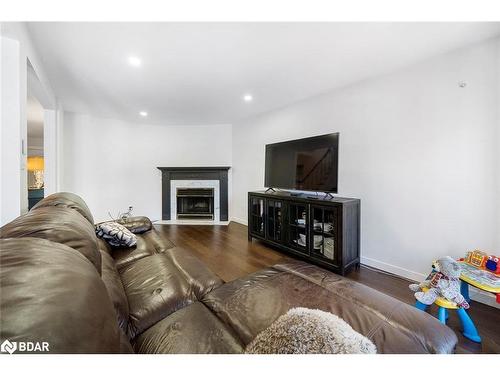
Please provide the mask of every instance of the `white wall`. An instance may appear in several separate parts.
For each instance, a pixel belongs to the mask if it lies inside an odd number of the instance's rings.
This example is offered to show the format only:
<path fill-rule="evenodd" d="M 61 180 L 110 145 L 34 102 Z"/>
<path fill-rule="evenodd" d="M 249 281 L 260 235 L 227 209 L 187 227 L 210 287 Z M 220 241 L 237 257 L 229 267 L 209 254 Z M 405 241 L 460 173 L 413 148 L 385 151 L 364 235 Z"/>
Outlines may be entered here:
<path fill-rule="evenodd" d="M 497 205 L 497 228 L 500 228 L 500 70 L 497 70 L 497 126 L 496 128 L 497 132 L 497 148 L 496 146 L 497 153 L 495 159 L 497 163 L 496 169 L 497 173 L 497 197 L 496 201 Z M 497 229 L 497 233 L 496 246 L 497 254 L 500 253 L 500 229 Z M 497 41 L 497 64 L 500 64 L 500 38 Z"/>
<path fill-rule="evenodd" d="M 124 212 L 130 205 L 134 206 L 134 214 L 148 216 L 153 220 L 161 219 L 161 173 L 156 167 L 163 166 L 231 166 L 231 125 L 191 126 L 173 126 L 151 125 L 143 123 L 129 123 L 117 120 L 99 118 L 66 112 L 64 116 L 64 130 L 62 190 L 74 192 L 82 196 L 93 213 L 96 222 L 109 219 L 108 212 L 115 216 L 119 211 Z"/>
<path fill-rule="evenodd" d="M 246 223 L 247 213 L 247 192 L 263 188 L 265 144 L 280 141 L 340 131 L 339 180 L 339 195 L 361 198 L 362 262 L 417 280 L 427 273 L 432 260 L 443 255 L 462 256 L 468 249 L 479 248 L 498 252 L 500 245 L 498 234 L 500 221 L 495 207 L 500 197 L 495 190 L 498 182 L 498 84 L 496 80 L 500 63 L 497 52 L 498 41 L 491 41 L 437 57 L 389 75 L 369 80 L 253 118 L 238 122 L 233 127 L 233 219 Z M 458 81 L 467 81 L 467 88 L 458 88 Z"/>
<path fill-rule="evenodd" d="M 42 156 L 43 158 L 43 148 L 44 142 L 43 137 L 38 137 L 28 136 L 27 151 L 27 156 Z"/>
<path fill-rule="evenodd" d="M 37 88 L 37 98 L 46 109 L 56 110 L 58 104 L 42 64 L 41 58 L 32 42 L 25 23 L 9 22 L 0 22 L 2 63 L 1 76 L 1 121 L 2 157 L 0 205 L 1 207 L 0 224 L 6 223 L 27 210 L 28 206 L 27 190 L 28 184 L 26 167 L 27 147 L 27 94 L 29 83 L 33 81 L 28 73 L 28 62 L 32 65 L 34 74 L 39 81 Z M 53 159 L 57 154 L 48 148 L 45 155 L 49 160 L 49 167 L 57 165 Z M 58 140 L 54 138 L 50 145 L 56 147 Z M 49 175 L 57 174 L 57 171 L 49 171 Z M 24 142 L 24 150 L 21 148 Z"/>
<path fill-rule="evenodd" d="M 44 195 L 47 196 L 58 191 L 59 189 L 57 178 L 59 166 L 58 141 L 59 137 L 58 130 L 61 126 L 57 122 L 57 110 L 44 110 L 44 136 L 43 140 L 44 160 Z"/>
<path fill-rule="evenodd" d="M 20 50 L 20 45 L 18 41 L 8 38 L 0 37 L 1 59 L 1 75 L 0 94 L 1 100 L 0 109 L 1 113 L 0 142 L 1 165 L 0 216 L 0 225 L 13 219 L 21 213 L 21 203 L 22 199 L 21 194 L 21 172 L 23 168 L 22 160 L 23 156 L 21 148 L 22 141 L 21 120 L 21 110 L 19 105 L 22 95 L 22 87 L 20 79 L 20 64 L 19 60 Z"/>

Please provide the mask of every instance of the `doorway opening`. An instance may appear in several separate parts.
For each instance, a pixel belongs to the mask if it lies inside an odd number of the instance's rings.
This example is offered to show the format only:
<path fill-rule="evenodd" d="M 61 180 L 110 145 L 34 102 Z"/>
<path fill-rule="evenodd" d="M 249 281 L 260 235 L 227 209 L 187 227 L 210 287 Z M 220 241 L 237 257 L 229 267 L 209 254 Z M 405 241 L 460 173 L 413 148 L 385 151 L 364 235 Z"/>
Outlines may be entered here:
<path fill-rule="evenodd" d="M 28 197 L 28 209 L 30 209 L 40 200 L 44 198 L 44 173 L 45 169 L 44 164 L 44 109 L 36 97 L 28 93 L 27 104 L 27 175 Z"/>

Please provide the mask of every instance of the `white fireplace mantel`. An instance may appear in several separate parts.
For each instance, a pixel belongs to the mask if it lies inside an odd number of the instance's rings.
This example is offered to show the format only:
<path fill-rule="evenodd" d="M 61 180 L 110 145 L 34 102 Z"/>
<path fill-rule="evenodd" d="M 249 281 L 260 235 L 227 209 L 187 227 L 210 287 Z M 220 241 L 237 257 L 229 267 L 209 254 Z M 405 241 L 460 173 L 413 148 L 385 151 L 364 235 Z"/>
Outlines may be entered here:
<path fill-rule="evenodd" d="M 163 224 L 179 224 L 202 225 L 227 225 L 229 222 L 220 222 L 220 184 L 219 180 L 170 180 L 170 214 L 171 220 L 163 220 L 158 223 Z M 214 220 L 203 220 L 181 219 L 177 219 L 177 188 L 212 188 L 214 191 Z"/>

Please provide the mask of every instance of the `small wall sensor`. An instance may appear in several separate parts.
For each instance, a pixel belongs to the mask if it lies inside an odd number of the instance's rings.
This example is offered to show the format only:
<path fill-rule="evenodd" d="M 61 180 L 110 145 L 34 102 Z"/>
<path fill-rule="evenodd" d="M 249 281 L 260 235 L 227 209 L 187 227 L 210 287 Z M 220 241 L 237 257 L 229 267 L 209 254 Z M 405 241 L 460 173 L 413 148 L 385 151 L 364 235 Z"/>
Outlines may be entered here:
<path fill-rule="evenodd" d="M 460 81 L 458 84 L 459 87 L 461 88 L 465 88 L 467 84 L 465 81 Z"/>

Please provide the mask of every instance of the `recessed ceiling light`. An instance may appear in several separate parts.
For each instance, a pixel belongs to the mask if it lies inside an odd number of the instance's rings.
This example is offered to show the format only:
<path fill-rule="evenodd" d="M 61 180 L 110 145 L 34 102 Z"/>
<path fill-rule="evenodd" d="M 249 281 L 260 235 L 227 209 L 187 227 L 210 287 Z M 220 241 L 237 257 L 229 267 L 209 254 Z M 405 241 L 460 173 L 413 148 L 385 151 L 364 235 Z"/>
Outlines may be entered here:
<path fill-rule="evenodd" d="M 243 96 L 243 100 L 246 102 L 251 102 L 253 100 L 253 96 L 249 94 L 247 94 Z"/>
<path fill-rule="evenodd" d="M 147 115 L 149 114 L 145 111 L 141 111 L 139 112 L 140 116 L 145 117 L 149 116 Z"/>
<path fill-rule="evenodd" d="M 128 59 L 129 64 L 135 67 L 137 67 L 141 66 L 142 62 L 141 59 L 135 56 L 130 56 Z"/>

